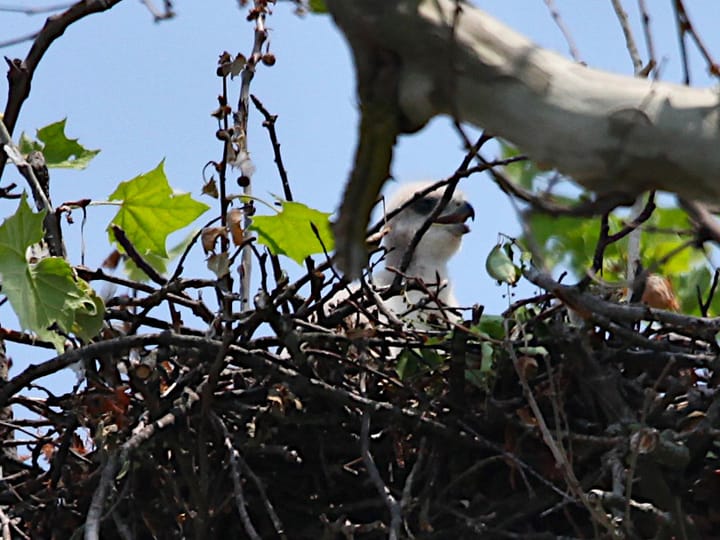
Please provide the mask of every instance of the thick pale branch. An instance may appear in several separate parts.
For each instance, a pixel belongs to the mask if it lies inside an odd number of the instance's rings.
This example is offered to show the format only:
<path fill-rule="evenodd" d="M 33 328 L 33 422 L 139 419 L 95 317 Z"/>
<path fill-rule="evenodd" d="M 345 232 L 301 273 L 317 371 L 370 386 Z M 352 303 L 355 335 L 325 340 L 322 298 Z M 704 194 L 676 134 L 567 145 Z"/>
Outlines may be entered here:
<path fill-rule="evenodd" d="M 353 49 L 361 91 L 369 83 L 361 79 L 374 71 L 367 67 L 379 50 L 394 57 L 398 68 L 397 112 L 417 127 L 437 114 L 447 114 L 483 128 L 514 143 L 542 167 L 554 167 L 592 190 L 639 192 L 650 189 L 668 190 L 687 198 L 720 201 L 720 120 L 718 92 L 710 89 L 699 89 L 614 74 L 586 67 L 540 47 L 477 8 L 461 3 L 459 15 L 454 14 L 458 3 L 452 0 L 364 0 L 328 0 L 328 8 Z"/>

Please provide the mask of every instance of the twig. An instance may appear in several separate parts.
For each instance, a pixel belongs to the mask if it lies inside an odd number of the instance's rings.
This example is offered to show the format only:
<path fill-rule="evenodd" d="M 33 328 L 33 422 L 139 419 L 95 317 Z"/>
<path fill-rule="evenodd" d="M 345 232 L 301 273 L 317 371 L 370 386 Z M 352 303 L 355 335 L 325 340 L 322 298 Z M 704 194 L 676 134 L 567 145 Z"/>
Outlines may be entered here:
<path fill-rule="evenodd" d="M 153 17 L 156 23 L 165 20 L 172 18 L 176 15 L 172 8 L 172 3 L 168 0 L 164 0 L 164 11 L 157 8 L 152 0 L 141 0 Z"/>
<path fill-rule="evenodd" d="M 0 12 L 11 12 L 29 15 L 33 15 L 57 11 L 66 9 L 73 5 L 72 3 L 65 3 L 61 4 L 58 4 L 46 6 L 31 7 L 6 5 L 0 6 Z"/>
<path fill-rule="evenodd" d="M 424 465 L 426 454 L 426 445 L 427 441 L 426 437 L 422 437 L 417 452 L 416 460 L 407 478 L 403 487 L 400 505 L 401 509 L 406 513 L 410 510 L 412 501 L 412 491 L 414 482 L 417 475 Z"/>
<path fill-rule="evenodd" d="M 13 46 L 22 43 L 36 39 L 39 34 L 39 31 L 35 31 L 30 33 L 5 40 L 0 42 L 0 48 L 4 48 Z"/>
<path fill-rule="evenodd" d="M 257 65 L 263 57 L 262 48 L 267 39 L 267 30 L 265 26 L 265 19 L 268 12 L 267 0 L 255 0 L 253 9 L 251 9 L 248 19 L 255 21 L 254 39 L 252 51 L 247 60 L 241 74 L 241 84 L 240 95 L 236 112 L 234 114 L 234 129 L 232 141 L 238 145 L 237 157 L 241 160 L 249 160 L 248 139 L 248 134 L 247 130 L 249 114 L 250 85 L 254 77 Z M 244 248 L 242 258 L 241 293 L 241 312 L 250 309 L 250 287 L 252 264 L 252 251 L 248 248 Z M 248 174 L 247 180 L 243 186 L 243 195 L 252 196 L 252 183 Z M 248 230 L 249 220 L 246 215 L 243 228 L 245 236 L 251 236 Z"/>
<path fill-rule="evenodd" d="M 573 59 L 578 62 L 582 62 L 580 55 L 573 38 L 569 30 L 562 19 L 556 6 L 554 0 L 544 0 L 550 12 L 552 17 L 565 39 L 569 49 L 569 51 Z"/>
<path fill-rule="evenodd" d="M 604 251 L 608 246 L 637 231 L 640 225 L 650 219 L 656 207 L 654 200 L 655 196 L 653 191 L 648 197 L 647 201 L 639 212 L 635 213 L 630 222 L 625 225 L 622 229 L 612 234 L 609 233 L 609 213 L 603 214 L 602 219 L 599 238 L 596 244 L 592 267 L 595 273 L 602 272 Z M 628 282 L 631 283 L 635 280 L 633 274 L 633 281 L 628 276 Z M 642 197 L 636 200 L 642 202 Z"/>
<path fill-rule="evenodd" d="M 93 494 L 87 514 L 85 525 L 85 532 L 84 536 L 85 540 L 98 540 L 100 537 L 100 522 L 103 515 L 103 511 L 105 503 L 110 486 L 114 479 L 117 462 L 117 453 L 111 453 L 108 457 L 106 462 L 103 468 L 99 483 Z"/>
<path fill-rule="evenodd" d="M 245 460 L 239 452 L 237 455 L 237 460 L 239 465 L 243 471 L 253 482 L 261 498 L 275 530 L 282 540 L 287 538 L 284 526 L 268 497 L 262 480 L 254 473 Z"/>
<path fill-rule="evenodd" d="M 19 148 L 13 141 L 11 137 L 11 129 L 5 118 L 0 118 L 0 160 L 3 160 L 0 164 L 0 176 L 7 157 L 13 163 L 28 181 L 28 183 L 33 193 L 37 193 L 38 201 L 38 206 L 50 212 L 52 211 L 52 206 L 33 169 L 23 156 Z"/>
<path fill-rule="evenodd" d="M 627 14 L 622 5 L 621 0 L 611 0 L 614 10 L 624 34 L 627 49 L 632 61 L 635 73 L 637 74 L 642 70 L 643 65 L 630 25 Z"/>
<path fill-rule="evenodd" d="M 695 333 L 698 335 L 713 334 L 720 330 L 720 321 L 714 318 L 696 317 L 644 306 L 619 304 L 599 298 L 590 294 L 582 293 L 576 286 L 562 285 L 546 274 L 533 267 L 525 269 L 523 273 L 528 280 L 551 293 L 570 307 L 591 318 L 595 315 L 599 314 L 620 322 L 634 323 L 643 320 L 660 322 L 674 327 L 681 332 Z"/>
<path fill-rule="evenodd" d="M 388 536 L 389 540 L 398 540 L 402 523 L 402 510 L 401 506 L 389 490 L 382 478 L 378 470 L 369 448 L 370 411 L 366 409 L 362 413 L 361 430 L 361 450 L 362 458 L 371 480 L 381 498 L 387 507 L 391 515 L 390 530 Z"/>
<path fill-rule="evenodd" d="M 2 506 L 0 506 L 0 524 L 2 527 L 2 532 L 3 540 L 11 540 L 10 521 Z"/>
<path fill-rule="evenodd" d="M 645 0 L 638 0 L 638 5 L 641 15 L 642 22 L 648 57 L 648 64 L 653 66 L 651 69 L 656 77 L 658 73 L 654 43 L 650 21 L 650 16 Z"/>
<path fill-rule="evenodd" d="M 691 22 L 684 4 L 683 0 L 674 0 L 674 4 L 679 34 L 680 32 L 681 49 L 683 60 L 683 67 L 685 74 L 685 84 L 690 84 L 689 68 L 687 64 L 687 53 L 685 43 L 685 35 L 690 34 L 700 52 L 708 65 L 708 70 L 710 74 L 717 77 L 720 76 L 720 65 L 714 60 L 710 51 L 701 38 Z"/>
<path fill-rule="evenodd" d="M 524 371 L 520 365 L 513 344 L 507 341 L 505 348 L 508 352 L 511 358 L 527 401 L 536 421 L 543 440 L 555 459 L 556 465 L 562 470 L 566 483 L 571 491 L 582 503 L 598 524 L 602 525 L 608 532 L 613 533 L 617 529 L 604 513 L 598 511 L 596 507 L 591 503 L 577 478 L 565 452 L 563 448 L 552 436 L 539 406 L 529 385 Z M 506 335 L 510 336 L 510 330 L 506 319 L 505 324 Z"/>
<path fill-rule="evenodd" d="M 111 229 L 114 237 L 123 248 L 128 256 L 137 266 L 141 270 L 152 280 L 163 287 L 167 282 L 166 278 L 160 275 L 144 258 L 137 250 L 127 237 L 124 231 L 118 226 L 114 224 L 111 224 Z"/>
<path fill-rule="evenodd" d="M 693 201 L 684 199 L 678 199 L 679 204 L 699 226 L 698 237 L 699 244 L 709 239 L 714 241 L 720 244 L 720 224 L 716 218 L 704 204 L 697 201 Z"/>
<path fill-rule="evenodd" d="M 239 453 L 232 443 L 230 434 L 225 424 L 216 413 L 212 412 L 212 416 L 215 422 L 221 429 L 224 439 L 224 443 L 229 455 L 236 507 L 245 531 L 250 539 L 257 540 L 261 540 L 261 536 L 257 532 L 251 520 L 246 508 L 247 504 L 244 493 L 238 462 Z"/>
<path fill-rule="evenodd" d="M 67 10 L 61 14 L 50 17 L 46 20 L 45 24 L 35 38 L 33 44 L 24 60 L 6 58 L 9 67 L 8 78 L 9 85 L 7 103 L 4 111 L 3 120 L 9 134 L 12 135 L 23 103 L 29 97 L 31 82 L 38 64 L 54 41 L 63 34 L 70 25 L 89 15 L 105 11 L 110 9 L 123 0 L 83 0 L 75 3 Z M 4 149 L 0 147 L 0 179 L 3 175 L 7 156 Z"/>
<path fill-rule="evenodd" d="M 273 150 L 274 159 L 281 181 L 285 200 L 289 201 L 293 201 L 293 197 L 289 181 L 280 150 L 280 143 L 279 143 L 275 126 L 278 117 L 270 113 L 256 96 L 251 94 L 250 97 L 253 103 L 258 110 L 264 117 L 263 126 L 267 129 Z"/>
<path fill-rule="evenodd" d="M 709 310 L 716 293 L 718 285 L 720 282 L 720 268 L 716 268 L 714 273 L 709 291 L 706 299 L 704 301 L 698 284 L 697 289 L 698 303 L 701 314 L 704 318 L 708 316 Z"/>

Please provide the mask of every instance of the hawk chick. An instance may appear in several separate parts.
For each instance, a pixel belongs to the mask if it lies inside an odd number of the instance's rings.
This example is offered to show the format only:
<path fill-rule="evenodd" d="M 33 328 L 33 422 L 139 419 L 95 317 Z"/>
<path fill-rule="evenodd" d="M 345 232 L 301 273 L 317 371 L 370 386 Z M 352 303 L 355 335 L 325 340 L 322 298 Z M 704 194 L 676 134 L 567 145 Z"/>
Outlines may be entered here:
<path fill-rule="evenodd" d="M 400 318 L 412 324 L 417 328 L 427 327 L 429 318 L 436 317 L 444 320 L 439 308 L 458 306 L 449 277 L 448 262 L 460 248 L 463 235 L 470 231 L 465 222 L 470 218 L 474 218 L 474 209 L 457 189 L 448 203 L 425 232 L 414 251 L 404 275 L 419 282 L 429 290 L 429 294 L 415 287 L 411 287 L 401 295 L 392 297 L 385 301 L 385 306 Z M 417 193 L 429 187 L 431 182 L 415 182 L 401 187 L 390 200 L 387 207 L 388 215 L 398 208 L 403 209 L 388 221 L 386 233 L 381 242 L 387 251 L 383 270 L 373 274 L 373 282 L 379 286 L 386 286 L 392 283 L 400 269 L 405 254 L 417 232 L 429 218 L 442 198 L 446 188 L 441 187 L 410 203 Z"/>

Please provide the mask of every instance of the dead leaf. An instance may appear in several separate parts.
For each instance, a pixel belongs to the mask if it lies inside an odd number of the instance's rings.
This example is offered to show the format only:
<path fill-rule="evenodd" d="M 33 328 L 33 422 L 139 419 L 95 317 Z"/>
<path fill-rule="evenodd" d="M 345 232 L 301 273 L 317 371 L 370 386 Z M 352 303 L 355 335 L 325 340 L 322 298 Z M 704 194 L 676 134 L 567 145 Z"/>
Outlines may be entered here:
<path fill-rule="evenodd" d="M 243 211 L 234 207 L 228 212 L 227 221 L 229 231 L 233 242 L 236 247 L 242 245 L 244 239 L 243 220 Z"/>
<path fill-rule="evenodd" d="M 215 250 L 218 238 L 222 237 L 227 238 L 225 227 L 207 227 L 202 230 L 201 239 L 202 244 L 205 254 L 211 253 L 215 253 Z"/>
<path fill-rule="evenodd" d="M 518 370 L 521 376 L 525 381 L 530 380 L 534 378 L 537 372 L 538 366 L 537 360 L 530 356 L 520 356 L 517 360 L 518 366 Z"/>
<path fill-rule="evenodd" d="M 533 415 L 528 407 L 523 407 L 516 410 L 516 414 L 519 418 L 521 422 L 528 426 L 532 426 L 534 427 L 538 425 L 538 421 Z"/>
<path fill-rule="evenodd" d="M 645 287 L 641 298 L 641 302 L 653 308 L 675 311 L 678 311 L 680 306 L 673 290 L 671 282 L 666 278 L 657 274 L 649 274 L 647 277 Z"/>

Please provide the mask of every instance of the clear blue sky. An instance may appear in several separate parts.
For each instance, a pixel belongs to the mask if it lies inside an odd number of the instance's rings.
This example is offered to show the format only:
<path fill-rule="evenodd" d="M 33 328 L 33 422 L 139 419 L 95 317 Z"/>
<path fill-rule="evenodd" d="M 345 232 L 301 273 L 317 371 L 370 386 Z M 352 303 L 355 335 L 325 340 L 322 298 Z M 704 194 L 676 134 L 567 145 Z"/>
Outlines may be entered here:
<path fill-rule="evenodd" d="M 216 122 L 209 114 L 216 106 L 221 82 L 215 75 L 217 57 L 222 51 L 250 53 L 253 30 L 234 0 L 176 1 L 177 18 L 156 25 L 140 1 L 127 0 L 108 12 L 90 17 L 71 27 L 50 49 L 35 75 L 31 97 L 23 108 L 15 137 L 67 116 L 67 133 L 89 147 L 103 150 L 86 171 L 51 171 L 54 204 L 85 197 L 105 200 L 118 183 L 154 168 L 163 157 L 171 184 L 200 198 L 203 165 L 220 158 L 221 146 L 215 138 Z M 346 44 L 328 16 L 296 17 L 289 2 L 281 2 L 268 22 L 277 63 L 273 68 L 260 67 L 251 89 L 279 119 L 277 125 L 283 153 L 296 199 L 324 211 L 335 211 L 350 167 L 356 138 L 357 113 L 352 65 Z M 491 314 L 503 310 L 508 301 L 485 273 L 484 261 L 499 233 L 520 234 L 516 218 L 506 199 L 486 176 L 476 176 L 460 184 L 477 210 L 477 218 L 461 252 L 451 266 L 461 304 L 483 303 Z M 584 60 L 593 67 L 631 74 L 632 65 L 609 0 L 555 0 Z M 450 175 L 462 158 L 461 144 L 445 119 L 436 119 L 426 130 L 401 140 L 392 168 L 398 181 L 441 178 Z M 568 47 L 542 0 L 478 1 L 474 3 L 542 45 L 567 55 Z M 649 1 L 656 51 L 662 62 L 662 79 L 680 81 L 681 67 L 670 2 Z M 258 113 L 251 111 L 249 145 L 257 171 L 253 179 L 256 195 L 269 198 L 269 193 L 282 193 L 270 146 Z M 720 55 L 720 3 L 715 0 L 688 0 L 686 4 L 710 50 Z M 107 209 L 92 208 L 86 229 L 87 265 L 97 266 L 110 250 L 104 231 L 112 213 Z M 0 12 L 0 41 L 40 28 L 45 17 Z M 693 83 L 703 86 L 711 85 L 696 49 L 691 47 Z M 643 57 L 647 59 L 635 0 L 625 1 Z M 80 213 L 67 238 L 73 262 L 80 262 L 79 222 Z M 10 344 L 16 373 L 27 365 L 28 353 Z M 206 274 L 200 251 L 196 250 L 187 275 Z M 30 45 L 25 43 L 1 50 L 8 57 L 24 57 Z M 58 0 L 7 0 L 2 5 L 51 5 Z M 0 308 L 0 324 L 15 325 L 8 303 Z M 12 212 L 16 204 L 0 201 L 2 216 Z M 22 179 L 9 166 L 3 182 Z M 3 108 L 8 84 L 1 78 L 0 93 Z M 237 78 L 231 89 L 235 97 L 240 84 Z"/>

